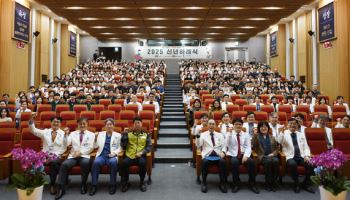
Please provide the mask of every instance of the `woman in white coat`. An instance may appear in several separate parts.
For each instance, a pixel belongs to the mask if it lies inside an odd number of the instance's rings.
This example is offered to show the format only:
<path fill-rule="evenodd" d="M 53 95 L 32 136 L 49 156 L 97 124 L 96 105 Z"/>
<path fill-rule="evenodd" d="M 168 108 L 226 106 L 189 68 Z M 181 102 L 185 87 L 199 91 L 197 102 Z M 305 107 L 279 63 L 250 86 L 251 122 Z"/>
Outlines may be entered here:
<path fill-rule="evenodd" d="M 92 180 L 92 186 L 89 193 L 90 196 L 94 195 L 97 191 L 98 177 L 100 173 L 101 167 L 105 165 L 108 165 L 110 173 L 110 183 L 109 192 L 112 196 L 116 191 L 116 185 L 117 165 L 118 161 L 117 160 L 117 156 L 121 149 L 120 146 L 121 134 L 114 131 L 114 120 L 110 118 L 105 120 L 105 125 L 106 131 L 100 132 L 95 138 L 95 148 L 98 148 L 97 152 L 96 157 L 93 163 L 91 172 Z"/>

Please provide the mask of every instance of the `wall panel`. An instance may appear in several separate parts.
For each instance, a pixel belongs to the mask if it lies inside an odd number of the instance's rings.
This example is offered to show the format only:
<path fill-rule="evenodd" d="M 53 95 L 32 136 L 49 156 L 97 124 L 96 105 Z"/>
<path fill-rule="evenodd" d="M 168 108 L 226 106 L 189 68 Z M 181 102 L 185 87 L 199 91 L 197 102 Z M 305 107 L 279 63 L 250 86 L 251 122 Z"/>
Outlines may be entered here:
<path fill-rule="evenodd" d="M 285 76 L 286 72 L 285 66 L 286 60 L 286 47 L 285 40 L 286 42 L 285 26 L 286 25 L 282 24 L 278 26 L 277 39 L 277 56 L 273 57 L 270 59 L 272 68 L 277 68 L 280 73 Z"/>

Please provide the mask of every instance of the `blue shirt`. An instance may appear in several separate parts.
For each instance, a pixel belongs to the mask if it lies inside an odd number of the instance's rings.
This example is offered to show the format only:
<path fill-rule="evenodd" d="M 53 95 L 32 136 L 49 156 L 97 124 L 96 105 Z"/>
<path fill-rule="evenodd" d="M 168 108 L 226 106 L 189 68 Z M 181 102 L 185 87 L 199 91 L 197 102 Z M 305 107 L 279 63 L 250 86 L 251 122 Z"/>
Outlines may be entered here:
<path fill-rule="evenodd" d="M 103 150 L 101 154 L 101 156 L 106 157 L 108 157 L 108 154 L 110 154 L 110 148 L 111 136 L 108 136 L 108 134 L 106 134 L 106 138 Z"/>

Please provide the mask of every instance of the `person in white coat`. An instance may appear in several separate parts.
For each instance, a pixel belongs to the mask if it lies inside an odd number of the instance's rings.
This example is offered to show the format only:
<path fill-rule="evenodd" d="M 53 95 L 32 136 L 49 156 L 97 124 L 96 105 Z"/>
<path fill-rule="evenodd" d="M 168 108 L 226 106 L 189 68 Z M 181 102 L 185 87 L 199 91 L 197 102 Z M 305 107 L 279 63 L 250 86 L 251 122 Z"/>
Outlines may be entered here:
<path fill-rule="evenodd" d="M 304 133 L 298 131 L 298 120 L 294 118 L 288 119 L 288 130 L 282 131 L 278 139 L 282 147 L 282 151 L 286 157 L 287 162 L 286 167 L 290 170 L 291 176 L 294 181 L 294 193 L 300 193 L 300 187 L 298 177 L 299 175 L 297 169 L 298 166 L 304 166 L 306 172 L 305 179 L 303 185 L 304 189 L 310 193 L 314 193 L 313 187 L 312 189 L 311 184 L 311 180 L 310 178 L 313 173 L 313 168 L 310 163 L 311 155 L 310 149 L 307 143 L 307 140 Z"/>
<path fill-rule="evenodd" d="M 57 159 L 49 162 L 48 164 L 49 168 L 50 184 L 50 192 L 53 196 L 56 192 L 55 184 L 57 176 L 59 172 L 61 164 L 61 157 L 63 153 L 67 150 L 67 135 L 64 131 L 60 129 L 62 119 L 56 116 L 51 118 L 51 128 L 42 130 L 35 127 L 34 118 L 37 114 L 33 112 L 29 121 L 29 129 L 32 134 L 42 139 L 43 147 L 42 151 L 46 152 L 50 154 L 55 154 L 57 157 Z"/>
<path fill-rule="evenodd" d="M 232 173 L 233 183 L 232 192 L 235 193 L 240 189 L 239 166 L 242 164 L 246 165 L 248 169 L 249 181 L 249 189 L 255 193 L 259 193 L 258 189 L 255 185 L 256 168 L 255 161 L 251 157 L 252 150 L 251 145 L 251 138 L 249 134 L 242 129 L 243 121 L 238 118 L 233 121 L 234 130 L 227 133 L 226 141 L 227 147 L 227 156 L 229 156 L 232 168 L 230 169 Z"/>
<path fill-rule="evenodd" d="M 327 149 L 332 149 L 333 147 L 333 138 L 332 129 L 327 127 L 327 124 L 329 120 L 328 116 L 324 115 L 316 116 L 318 115 L 316 115 L 314 120 L 311 126 L 311 128 L 321 128 L 325 129 L 325 133 L 326 133 L 325 137 L 327 146 Z"/>
<path fill-rule="evenodd" d="M 343 119 L 338 118 L 337 120 L 337 124 L 336 124 L 335 128 L 350 128 L 350 117 L 349 115 L 345 115 L 343 118 Z"/>
<path fill-rule="evenodd" d="M 110 118 L 105 120 L 105 125 L 106 131 L 101 132 L 96 134 L 95 141 L 95 147 L 97 150 L 96 157 L 92 165 L 91 175 L 92 179 L 92 186 L 88 195 L 93 196 L 97 191 L 97 187 L 98 179 L 100 172 L 102 166 L 107 165 L 109 169 L 110 173 L 110 181 L 109 194 L 113 195 L 116 191 L 116 182 L 118 157 L 117 157 L 121 149 L 120 143 L 121 139 L 121 134 L 114 131 L 114 123 L 115 125 L 114 119 Z"/>
<path fill-rule="evenodd" d="M 68 175 L 70 169 L 78 164 L 80 166 L 81 174 L 81 191 L 80 189 L 81 194 L 87 194 L 87 184 L 86 184 L 88 177 L 90 169 L 90 153 L 94 150 L 95 134 L 87 130 L 88 124 L 88 118 L 81 118 L 77 121 L 78 125 L 78 129 L 70 134 L 67 139 L 67 146 L 71 146 L 70 155 L 69 153 L 68 159 L 63 162 L 60 168 L 58 182 L 58 187 L 59 185 L 58 191 L 56 194 L 55 199 L 61 199 L 65 192 L 65 185 Z"/>
<path fill-rule="evenodd" d="M 252 137 L 254 133 L 254 129 L 258 128 L 257 127 L 257 123 L 255 121 L 255 113 L 250 111 L 247 114 L 247 122 L 244 122 L 243 125 L 243 131 L 247 132 L 248 133 L 250 137 Z"/>
<path fill-rule="evenodd" d="M 223 101 L 221 103 L 221 107 L 223 111 L 227 111 L 227 106 L 229 105 L 233 105 L 233 103 L 228 100 L 230 100 L 230 96 L 227 94 L 226 93 L 223 97 Z"/>
<path fill-rule="evenodd" d="M 277 141 L 277 137 L 278 139 L 280 129 L 284 127 L 285 126 L 278 123 L 278 114 L 277 112 L 273 112 L 271 113 L 270 114 L 269 119 L 270 123 L 269 121 L 269 127 L 271 128 L 272 134 Z"/>
<path fill-rule="evenodd" d="M 201 191 L 206 194 L 207 190 L 207 177 L 209 165 L 218 165 L 219 167 L 220 184 L 219 187 L 223 193 L 227 193 L 226 180 L 226 163 L 225 158 L 226 146 L 224 136 L 220 133 L 215 131 L 216 124 L 214 119 L 210 119 L 208 123 L 209 130 L 204 132 L 197 136 L 196 144 L 197 148 L 201 149 L 202 159 L 202 182 Z"/>

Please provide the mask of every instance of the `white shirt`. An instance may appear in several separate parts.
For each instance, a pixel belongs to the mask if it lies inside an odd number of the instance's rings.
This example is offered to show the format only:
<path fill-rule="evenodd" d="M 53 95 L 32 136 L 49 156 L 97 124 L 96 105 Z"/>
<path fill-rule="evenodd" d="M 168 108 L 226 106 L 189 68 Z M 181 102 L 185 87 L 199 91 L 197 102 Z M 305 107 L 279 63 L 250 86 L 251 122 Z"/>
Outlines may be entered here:
<path fill-rule="evenodd" d="M 20 119 L 21 117 L 21 113 L 26 112 L 33 112 L 31 110 L 27 108 L 28 109 L 26 109 L 23 111 L 20 109 L 17 110 L 15 117 L 16 119 Z"/>
<path fill-rule="evenodd" d="M 245 132 L 247 132 L 250 137 L 252 137 L 254 133 L 255 132 L 249 133 L 249 123 L 248 122 L 244 122 L 243 124 L 243 128 L 245 128 Z M 253 127 L 256 128 L 257 128 L 257 123 L 253 123 Z M 252 132 L 254 130 L 253 128 Z"/>
<path fill-rule="evenodd" d="M 284 133 L 279 135 L 278 142 L 280 143 L 282 147 L 282 151 L 286 156 L 286 160 L 290 159 L 294 157 L 294 150 L 293 141 L 291 135 L 291 131 L 289 130 L 285 130 Z M 311 156 L 310 149 L 307 143 L 307 140 L 304 133 L 297 131 L 296 130 L 297 139 L 301 157 L 309 157 Z"/>
<path fill-rule="evenodd" d="M 215 144 L 215 146 L 214 147 L 211 138 L 211 136 L 209 130 L 200 134 L 200 139 L 199 137 L 196 141 L 196 144 L 197 148 L 201 148 L 202 158 L 204 158 L 210 155 L 213 151 L 219 156 L 220 156 L 221 152 L 226 152 L 226 145 L 225 140 L 222 134 L 214 131 L 213 133 Z"/>
<path fill-rule="evenodd" d="M 160 107 L 158 102 L 156 101 L 151 102 L 153 103 L 154 106 L 155 104 L 155 114 L 158 114 L 160 110 Z M 143 104 L 150 104 L 150 101 L 144 101 Z"/>
<path fill-rule="evenodd" d="M 278 123 L 274 126 L 270 123 L 269 124 L 269 125 L 272 131 L 272 135 L 275 137 L 276 141 L 279 135 L 279 129 L 285 126 Z"/>
<path fill-rule="evenodd" d="M 220 129 L 220 131 L 223 135 L 225 139 L 227 135 L 228 128 L 233 128 L 233 124 L 230 123 L 226 124 L 221 122 L 219 125 Z"/>
<path fill-rule="evenodd" d="M 227 142 L 226 141 L 227 146 L 227 150 L 226 154 L 233 157 L 236 157 L 238 153 L 238 147 L 237 134 L 238 134 L 236 131 L 232 131 L 232 134 L 228 133 L 226 138 Z M 251 140 L 249 134 L 246 132 L 241 131 L 239 134 L 241 135 L 239 136 L 240 140 L 240 149 L 242 154 L 244 154 L 244 157 L 248 157 L 248 159 L 251 155 Z"/>
<path fill-rule="evenodd" d="M 81 157 L 88 158 L 90 158 L 90 154 L 93 150 L 94 148 L 95 134 L 89 131 L 88 130 L 84 131 L 83 138 L 82 142 L 80 144 L 80 130 L 78 130 L 73 132 L 68 136 L 67 143 L 68 146 L 72 145 L 72 151 L 80 151 L 81 155 Z M 73 158 L 72 153 L 70 153 L 68 157 L 68 159 Z"/>
<path fill-rule="evenodd" d="M 138 102 L 134 103 L 135 102 L 129 102 L 128 105 L 133 104 L 137 104 L 138 108 L 138 112 L 142 111 L 142 104 Z"/>
<path fill-rule="evenodd" d="M 43 143 L 43 152 L 46 152 L 56 154 L 59 158 L 67 149 L 67 138 L 63 130 L 59 129 L 56 132 L 56 137 L 54 141 L 52 141 L 52 129 L 46 129 L 42 130 L 35 127 L 34 123 L 30 125 L 29 126 L 30 132 L 41 139 Z"/>
<path fill-rule="evenodd" d="M 121 149 L 121 144 L 120 146 L 121 140 L 121 134 L 116 132 L 112 132 L 110 144 L 110 153 L 114 154 L 116 158 Z M 96 155 L 96 157 L 100 156 L 100 155 L 102 152 L 105 144 L 106 136 L 106 131 L 102 131 L 104 132 L 100 132 L 97 137 L 97 140 L 94 145 L 95 148 L 98 148 Z"/>
<path fill-rule="evenodd" d="M 223 111 L 227 111 L 227 105 L 234 105 L 233 104 L 232 102 L 227 102 L 227 103 L 226 105 L 226 102 L 222 102 L 221 105 L 221 107 Z"/>

